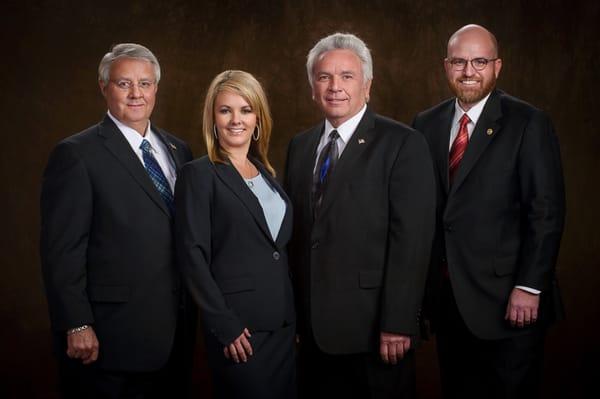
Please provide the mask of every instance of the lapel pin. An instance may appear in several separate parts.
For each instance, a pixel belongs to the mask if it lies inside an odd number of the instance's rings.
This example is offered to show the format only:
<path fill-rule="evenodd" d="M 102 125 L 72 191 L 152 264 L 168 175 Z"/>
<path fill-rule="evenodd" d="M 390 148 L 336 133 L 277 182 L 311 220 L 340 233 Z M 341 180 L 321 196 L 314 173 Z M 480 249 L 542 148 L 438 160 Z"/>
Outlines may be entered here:
<path fill-rule="evenodd" d="M 172 150 L 177 150 L 177 147 L 173 144 L 169 142 L 169 146 L 170 146 Z"/>
<path fill-rule="evenodd" d="M 362 138 L 359 138 L 358 141 L 359 144 L 364 144 L 365 142 L 366 141 Z"/>
<path fill-rule="evenodd" d="M 493 134 L 493 130 L 492 128 L 488 128 L 486 132 L 487 135 L 490 136 Z"/>

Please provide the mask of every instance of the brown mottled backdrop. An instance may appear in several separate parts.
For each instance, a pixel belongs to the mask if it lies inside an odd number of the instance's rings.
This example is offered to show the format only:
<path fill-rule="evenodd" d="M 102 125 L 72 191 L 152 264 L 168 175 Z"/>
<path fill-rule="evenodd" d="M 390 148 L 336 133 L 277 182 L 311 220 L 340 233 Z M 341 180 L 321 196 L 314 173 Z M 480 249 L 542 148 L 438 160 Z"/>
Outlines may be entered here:
<path fill-rule="evenodd" d="M 5 213 L 0 242 L 0 398 L 56 398 L 56 370 L 51 351 L 48 318 L 40 275 L 38 252 L 40 178 L 50 149 L 61 139 L 101 120 L 106 108 L 97 86 L 96 64 L 113 43 L 132 41 L 146 45 L 158 56 L 164 72 L 152 121 L 188 141 L 197 157 L 204 153 L 200 132 L 203 97 L 212 76 L 225 69 L 243 69 L 256 75 L 267 89 L 275 121 L 271 155 L 278 172 L 282 171 L 287 143 L 295 133 L 316 123 L 320 117 L 311 100 L 304 66 L 306 51 L 322 36 L 337 31 L 354 32 L 372 48 L 375 75 L 371 105 L 377 112 L 409 123 L 415 114 L 449 96 L 442 69 L 446 39 L 460 26 L 472 22 L 484 25 L 497 34 L 504 64 L 498 87 L 547 111 L 555 123 L 561 144 L 567 188 L 568 216 L 559 259 L 558 272 L 569 318 L 551 330 L 547 342 L 544 383 L 544 397 L 582 397 L 585 387 L 597 386 L 600 354 L 599 334 L 600 262 L 599 130 L 597 122 L 600 65 L 599 36 L 600 7 L 598 1 L 554 0 L 460 0 L 258 1 L 38 1 L 5 1 L 0 15 L 0 113 L 1 206 Z M 433 344 L 427 342 L 419 351 L 418 387 L 424 399 L 439 397 L 439 386 Z M 194 377 L 196 398 L 209 390 L 205 364 L 199 347 Z"/>

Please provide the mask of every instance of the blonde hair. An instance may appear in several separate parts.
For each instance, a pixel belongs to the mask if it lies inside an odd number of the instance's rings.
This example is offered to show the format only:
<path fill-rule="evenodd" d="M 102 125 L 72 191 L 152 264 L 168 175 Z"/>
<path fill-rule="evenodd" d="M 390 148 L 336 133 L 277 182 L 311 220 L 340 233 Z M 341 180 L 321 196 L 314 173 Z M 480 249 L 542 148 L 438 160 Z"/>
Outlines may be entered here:
<path fill-rule="evenodd" d="M 259 82 L 249 73 L 238 70 L 226 70 L 215 77 L 208 88 L 204 105 L 203 122 L 203 134 L 209 158 L 212 162 L 228 163 L 228 154 L 220 145 L 214 134 L 214 106 L 216 98 L 220 92 L 227 91 L 241 96 L 246 100 L 257 117 L 257 126 L 260 132 L 258 140 L 251 140 L 249 154 L 258 159 L 271 175 L 275 176 L 275 172 L 267 157 L 272 125 L 272 118 L 265 93 Z"/>

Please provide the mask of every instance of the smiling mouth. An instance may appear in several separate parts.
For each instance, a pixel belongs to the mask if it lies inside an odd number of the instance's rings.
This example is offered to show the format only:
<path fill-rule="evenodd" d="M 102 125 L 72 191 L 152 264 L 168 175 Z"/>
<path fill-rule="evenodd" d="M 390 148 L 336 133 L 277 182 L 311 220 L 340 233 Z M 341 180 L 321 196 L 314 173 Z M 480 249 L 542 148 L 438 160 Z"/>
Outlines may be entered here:
<path fill-rule="evenodd" d="M 246 129 L 240 128 L 228 128 L 227 130 L 233 135 L 241 135 L 245 130 Z"/>
<path fill-rule="evenodd" d="M 474 86 L 480 83 L 480 81 L 476 80 L 470 80 L 464 79 L 466 80 L 459 80 L 459 83 L 466 86 Z"/>

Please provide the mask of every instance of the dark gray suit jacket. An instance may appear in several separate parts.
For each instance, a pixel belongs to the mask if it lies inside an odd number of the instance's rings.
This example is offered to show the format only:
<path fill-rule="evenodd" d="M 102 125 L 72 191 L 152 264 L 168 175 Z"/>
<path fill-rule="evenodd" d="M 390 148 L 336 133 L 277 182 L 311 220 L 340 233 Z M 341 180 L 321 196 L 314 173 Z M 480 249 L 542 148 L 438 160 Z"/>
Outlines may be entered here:
<path fill-rule="evenodd" d="M 495 89 L 490 96 L 476 125 L 454 182 L 450 188 L 448 177 L 449 134 L 454 111 L 455 99 L 450 99 L 418 115 L 412 125 L 423 133 L 429 145 L 436 169 L 437 191 L 437 228 L 426 300 L 426 309 L 435 323 L 441 280 L 441 264 L 447 262 L 451 283 L 458 307 L 466 324 L 475 335 L 483 339 L 498 339 L 517 334 L 525 333 L 528 329 L 512 329 L 504 319 L 509 296 L 515 284 L 541 290 L 540 323 L 546 323 L 562 316 L 562 306 L 556 282 L 555 267 L 565 216 L 565 199 L 561 162 L 557 138 L 549 118 L 537 108 Z"/>
<path fill-rule="evenodd" d="M 60 142 L 51 154 L 43 177 L 41 199 L 41 252 L 42 268 L 52 327 L 57 332 L 60 342 L 65 342 L 65 330 L 85 324 L 92 324 L 100 344 L 97 367 L 128 371 L 149 371 L 164 367 L 171 352 L 181 295 L 180 280 L 175 263 L 171 215 L 139 159 L 115 124 L 107 115 L 102 122 Z M 191 159 L 191 152 L 185 143 L 159 128 L 153 127 L 168 150 L 177 168 Z"/>
<path fill-rule="evenodd" d="M 434 228 L 435 192 L 433 170 L 426 143 L 422 136 L 407 126 L 376 114 L 368 108 L 355 132 L 347 144 L 331 175 L 317 219 L 313 220 L 311 193 L 317 145 L 324 128 L 324 123 L 294 137 L 289 145 L 285 179 L 285 187 L 294 205 L 294 232 L 290 247 L 290 257 L 298 299 L 300 332 L 305 333 L 312 330 L 316 343 L 325 352 L 333 354 L 361 353 L 378 350 L 380 331 L 413 335 L 417 333 L 418 314 L 421 303 Z"/>

